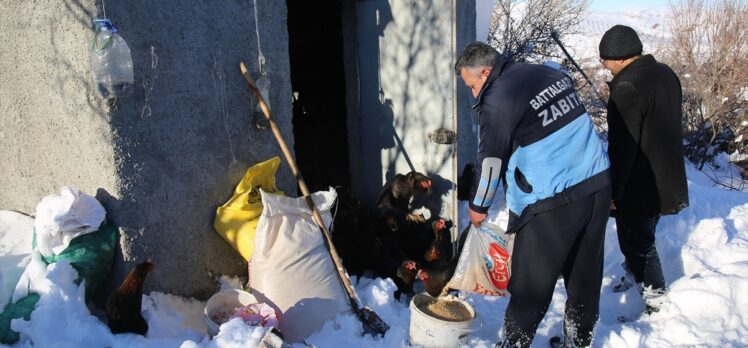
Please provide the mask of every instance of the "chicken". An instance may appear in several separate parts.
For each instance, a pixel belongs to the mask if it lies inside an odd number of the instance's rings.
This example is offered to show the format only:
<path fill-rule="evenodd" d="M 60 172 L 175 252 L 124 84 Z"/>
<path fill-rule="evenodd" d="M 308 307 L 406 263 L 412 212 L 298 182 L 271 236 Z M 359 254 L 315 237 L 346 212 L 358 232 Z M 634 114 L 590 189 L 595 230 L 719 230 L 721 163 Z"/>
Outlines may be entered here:
<path fill-rule="evenodd" d="M 457 260 L 452 260 L 445 262 L 441 262 L 433 267 L 419 270 L 417 274 L 417 278 L 423 281 L 424 287 L 427 293 L 434 297 L 438 297 L 444 288 L 451 279 L 455 271 L 457 263 Z"/>
<path fill-rule="evenodd" d="M 112 332 L 116 334 L 128 332 L 144 335 L 148 332 L 148 324 L 141 314 L 141 309 L 143 285 L 146 275 L 153 270 L 154 265 L 150 257 L 148 261 L 138 264 L 128 275 L 119 288 L 116 289 L 109 297 L 107 303 L 107 312 L 108 324 Z"/>
<path fill-rule="evenodd" d="M 439 259 L 431 264 L 427 264 L 424 268 L 418 270 L 416 277 L 421 280 L 427 293 L 434 297 L 439 296 L 454 274 L 458 261 L 466 240 L 470 227 L 468 226 L 461 235 L 458 243 L 458 253 L 452 259 Z"/>
<path fill-rule="evenodd" d="M 414 171 L 407 174 L 398 174 L 389 182 L 384 187 L 377 201 L 377 210 L 379 218 L 385 222 L 389 229 L 393 231 L 397 231 L 400 224 L 402 224 L 406 221 L 411 222 L 425 222 L 424 216 L 417 214 L 410 213 L 410 201 L 414 194 L 418 192 L 426 195 L 430 193 L 432 188 L 432 182 L 425 174 Z"/>

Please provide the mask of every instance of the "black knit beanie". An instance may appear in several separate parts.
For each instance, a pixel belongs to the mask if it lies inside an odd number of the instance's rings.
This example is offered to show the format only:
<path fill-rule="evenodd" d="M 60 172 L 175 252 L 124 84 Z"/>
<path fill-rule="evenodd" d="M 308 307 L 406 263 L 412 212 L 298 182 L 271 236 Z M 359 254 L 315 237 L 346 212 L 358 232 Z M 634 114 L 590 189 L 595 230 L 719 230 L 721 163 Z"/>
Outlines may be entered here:
<path fill-rule="evenodd" d="M 599 46 L 599 54 L 602 59 L 613 60 L 623 60 L 641 54 L 643 47 L 641 42 L 636 32 L 630 27 L 622 25 L 616 25 L 606 31 L 601 40 Z"/>

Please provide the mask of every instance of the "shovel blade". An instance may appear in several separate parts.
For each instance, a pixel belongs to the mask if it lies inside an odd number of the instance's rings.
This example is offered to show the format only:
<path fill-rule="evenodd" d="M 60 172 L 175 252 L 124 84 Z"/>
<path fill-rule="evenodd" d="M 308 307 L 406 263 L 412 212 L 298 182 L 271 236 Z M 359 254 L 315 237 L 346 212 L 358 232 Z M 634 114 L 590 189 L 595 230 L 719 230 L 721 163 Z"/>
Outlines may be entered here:
<path fill-rule="evenodd" d="M 388 324 L 372 310 L 368 307 L 363 307 L 356 310 L 356 313 L 363 326 L 364 334 L 370 334 L 373 336 L 381 335 L 382 337 L 390 328 Z"/>

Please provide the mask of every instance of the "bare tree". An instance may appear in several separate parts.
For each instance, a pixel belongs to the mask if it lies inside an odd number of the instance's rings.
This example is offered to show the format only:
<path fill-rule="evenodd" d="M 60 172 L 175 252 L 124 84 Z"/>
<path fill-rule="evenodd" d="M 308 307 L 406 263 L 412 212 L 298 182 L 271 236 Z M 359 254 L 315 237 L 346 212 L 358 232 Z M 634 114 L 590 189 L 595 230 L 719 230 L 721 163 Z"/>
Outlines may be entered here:
<path fill-rule="evenodd" d="M 575 86 L 602 138 L 606 138 L 605 105 L 597 91 L 602 91 L 604 99 L 607 89 L 600 85 L 590 86 L 589 83 L 600 83 L 594 77 L 597 69 L 588 68 L 583 71 L 597 82 L 591 82 L 584 78 L 582 71 L 578 71 L 562 52 L 557 43 L 553 40 L 551 33 L 555 32 L 560 42 L 564 42 L 564 37 L 581 32 L 579 25 L 584 18 L 588 5 L 588 0 L 496 0 L 489 29 L 488 43 L 499 51 L 510 54 L 514 60 L 538 63 L 552 59 L 559 62 L 566 70 L 572 74 Z M 597 61 L 580 60 L 581 67 L 590 66 L 599 66 Z"/>
<path fill-rule="evenodd" d="M 600 136 L 603 140 L 607 141 L 607 101 L 609 97 L 609 89 L 607 85 L 608 76 L 596 57 L 586 57 L 579 60 L 578 62 L 585 72 L 587 76 L 591 77 L 591 81 L 586 80 L 579 74 L 574 74 L 575 87 L 578 94 L 586 108 L 587 112 L 595 126 Z M 600 95 L 594 92 L 596 88 Z M 589 84 L 595 84 L 591 87 Z"/>
<path fill-rule="evenodd" d="M 671 38 L 670 45 L 664 49 L 665 59 L 681 78 L 684 95 L 684 130 L 689 143 L 686 145 L 687 155 L 702 169 L 705 163 L 711 159 L 715 153 L 722 151 L 736 151 L 740 154 L 747 154 L 748 141 L 736 141 L 746 137 L 740 137 L 740 133 L 746 133 L 748 122 L 746 111 L 748 104 L 748 14 L 748 0 L 684 0 L 670 6 L 671 14 Z"/>
<path fill-rule="evenodd" d="M 583 15 L 588 5 L 588 0 L 496 0 L 489 29 L 488 43 L 499 51 L 511 54 L 514 59 L 520 61 L 538 61 L 553 58 L 563 58 L 561 52 L 550 35 L 552 31 L 556 32 L 561 39 L 571 34 L 577 33 L 578 24 L 583 20 Z"/>

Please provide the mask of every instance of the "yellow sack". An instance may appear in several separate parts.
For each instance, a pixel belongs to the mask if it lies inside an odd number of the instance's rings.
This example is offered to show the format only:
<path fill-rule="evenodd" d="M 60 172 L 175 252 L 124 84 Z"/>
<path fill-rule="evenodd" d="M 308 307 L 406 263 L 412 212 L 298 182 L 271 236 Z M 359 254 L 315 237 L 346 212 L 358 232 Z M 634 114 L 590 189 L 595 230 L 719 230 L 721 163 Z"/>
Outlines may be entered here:
<path fill-rule="evenodd" d="M 216 231 L 248 262 L 253 254 L 255 230 L 263 208 L 259 189 L 281 195 L 284 194 L 276 188 L 275 175 L 280 164 L 280 157 L 275 157 L 269 160 L 254 165 L 249 168 L 236 188 L 233 196 L 223 205 L 217 208 L 216 216 L 213 225 Z"/>

